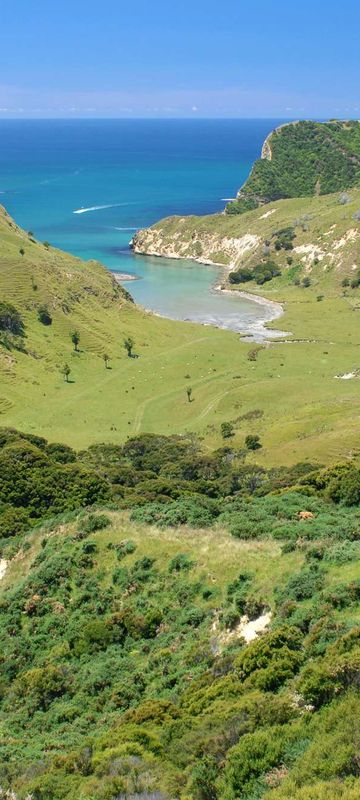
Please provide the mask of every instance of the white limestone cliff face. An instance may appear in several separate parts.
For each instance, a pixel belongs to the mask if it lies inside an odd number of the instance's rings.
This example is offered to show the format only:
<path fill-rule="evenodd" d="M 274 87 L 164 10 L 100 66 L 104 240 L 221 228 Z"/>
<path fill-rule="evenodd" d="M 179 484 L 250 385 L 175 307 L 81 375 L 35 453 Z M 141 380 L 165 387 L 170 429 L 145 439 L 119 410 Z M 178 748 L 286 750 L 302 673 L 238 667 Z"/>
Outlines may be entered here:
<path fill-rule="evenodd" d="M 183 236 L 181 220 L 178 221 L 178 230 L 170 234 L 161 225 L 139 231 L 132 241 L 132 248 L 135 253 L 173 258 L 192 259 L 200 263 L 209 264 L 217 264 L 232 269 L 239 265 L 245 255 L 256 251 L 262 242 L 258 235 L 247 233 L 238 237 L 234 236 L 225 236 L 215 233 L 199 231 L 189 239 Z"/>

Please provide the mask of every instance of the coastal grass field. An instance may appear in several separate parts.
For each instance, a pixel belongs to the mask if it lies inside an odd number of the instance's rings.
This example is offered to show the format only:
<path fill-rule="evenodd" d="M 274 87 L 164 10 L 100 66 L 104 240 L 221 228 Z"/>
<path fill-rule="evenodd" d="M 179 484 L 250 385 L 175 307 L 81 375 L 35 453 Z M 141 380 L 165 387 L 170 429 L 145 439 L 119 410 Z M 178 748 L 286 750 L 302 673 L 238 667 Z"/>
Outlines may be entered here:
<path fill-rule="evenodd" d="M 247 434 L 258 433 L 263 447 L 248 458 L 270 465 L 307 460 L 328 463 L 360 453 L 360 355 L 359 299 L 356 290 L 339 291 L 332 273 L 321 272 L 321 265 L 316 267 L 318 277 L 308 289 L 292 285 L 282 277 L 264 287 L 251 286 L 250 290 L 284 304 L 285 314 L 272 325 L 284 331 L 285 341 L 271 341 L 259 347 L 236 334 L 211 327 L 162 319 L 133 305 L 114 283 L 111 275 L 95 262 L 84 262 L 34 241 L 2 213 L 0 220 L 0 296 L 20 309 L 25 325 L 24 350 L 0 348 L 0 424 L 45 436 L 51 441 L 64 441 L 80 450 L 93 442 L 120 442 L 141 432 L 172 433 L 194 432 L 210 448 L 222 446 L 221 423 L 229 420 L 234 425 L 234 436 L 225 442 L 242 449 Z M 43 326 L 36 315 L 41 304 L 47 304 L 52 316 L 52 325 Z M 133 337 L 135 358 L 128 358 L 122 342 L 129 336 Z M 70 336 L 75 329 L 80 333 L 79 353 L 74 351 Z M 71 370 L 68 384 L 61 371 L 66 362 Z M 192 402 L 188 402 L 186 388 L 192 386 Z M 105 353 L 110 357 L 108 370 L 102 358 Z M 335 377 L 351 373 L 352 379 Z M 255 347 L 257 360 L 250 360 Z"/>

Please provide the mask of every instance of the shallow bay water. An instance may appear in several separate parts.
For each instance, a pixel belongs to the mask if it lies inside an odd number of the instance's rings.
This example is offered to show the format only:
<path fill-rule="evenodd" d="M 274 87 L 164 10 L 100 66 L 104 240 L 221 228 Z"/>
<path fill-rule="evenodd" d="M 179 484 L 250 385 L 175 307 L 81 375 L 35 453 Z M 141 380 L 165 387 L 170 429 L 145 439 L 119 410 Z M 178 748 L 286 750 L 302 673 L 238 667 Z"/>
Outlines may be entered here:
<path fill-rule="evenodd" d="M 252 163 L 259 155 L 264 138 L 281 120 L 64 120 L 40 121 L 16 120 L 0 122 L 0 201 L 21 226 L 34 232 L 35 236 L 85 259 L 96 258 L 113 271 L 135 275 L 140 279 L 125 284 L 137 302 L 156 313 L 172 318 L 191 320 L 255 334 L 256 338 L 262 338 L 261 322 L 274 316 L 270 309 L 238 295 L 231 296 L 214 291 L 214 286 L 222 281 L 219 268 L 184 261 L 134 256 L 127 246 L 135 230 L 171 214 L 200 214 L 213 213 L 224 208 L 224 199 L 233 196 L 249 172 Z"/>

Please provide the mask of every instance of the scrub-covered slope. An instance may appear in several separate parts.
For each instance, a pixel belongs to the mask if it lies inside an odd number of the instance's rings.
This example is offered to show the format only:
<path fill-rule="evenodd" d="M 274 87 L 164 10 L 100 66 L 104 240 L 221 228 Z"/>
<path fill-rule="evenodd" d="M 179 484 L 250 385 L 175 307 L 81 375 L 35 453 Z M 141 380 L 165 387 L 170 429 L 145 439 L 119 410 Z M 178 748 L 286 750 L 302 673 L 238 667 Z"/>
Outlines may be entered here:
<path fill-rule="evenodd" d="M 0 763 L 0 795 L 8 800 L 117 800 L 121 798 L 227 800 L 357 800 L 359 793 L 359 690 L 360 656 L 359 509 L 360 473 L 352 463 L 312 472 L 304 466 L 266 473 L 227 459 L 226 452 L 204 453 L 191 438 L 139 437 L 120 447 L 98 446 L 78 458 L 71 450 L 8 431 L 0 431 L 0 498 L 11 509 L 18 503 L 12 478 L 18 462 L 16 488 L 30 515 L 28 524 L 39 523 L 30 533 L 2 529 L 0 601 L 0 733 L 2 748 Z M 76 492 L 80 503 L 111 502 L 111 508 L 76 510 Z M 44 521 L 51 509 L 67 511 L 60 518 Z M 55 502 L 46 508 L 46 487 L 50 499 L 50 479 Z M 125 502 L 132 507 L 132 513 L 116 510 Z M 74 490 L 74 481 L 82 470 L 83 483 Z"/>

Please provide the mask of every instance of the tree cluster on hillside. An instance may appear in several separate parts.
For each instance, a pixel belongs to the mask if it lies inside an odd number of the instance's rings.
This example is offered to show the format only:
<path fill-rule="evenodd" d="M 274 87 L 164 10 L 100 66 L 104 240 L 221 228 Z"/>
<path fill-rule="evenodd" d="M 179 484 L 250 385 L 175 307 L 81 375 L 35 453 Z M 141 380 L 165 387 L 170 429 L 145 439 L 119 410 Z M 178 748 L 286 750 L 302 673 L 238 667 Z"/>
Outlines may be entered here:
<path fill-rule="evenodd" d="M 235 271 L 231 271 L 229 274 L 229 282 L 233 284 L 238 284 L 254 280 L 258 285 L 262 285 L 267 282 L 280 275 L 281 271 L 275 262 L 268 259 L 258 264 L 253 268 L 241 267 Z"/>
<path fill-rule="evenodd" d="M 252 498 L 258 498 L 294 488 L 306 497 L 318 496 L 335 503 L 350 507 L 360 504 L 360 471 L 351 462 L 324 469 L 310 463 L 300 463 L 291 468 L 282 467 L 267 469 L 253 463 L 246 463 L 246 452 L 261 447 L 258 434 L 249 434 L 245 439 L 245 450 L 227 444 L 212 453 L 204 452 L 196 438 L 191 437 L 144 434 L 131 438 L 123 445 L 96 444 L 78 454 L 66 445 L 47 442 L 44 438 L 10 429 L 0 429 L 0 533 L 3 543 L 12 540 L 42 520 L 64 512 L 107 502 L 115 503 L 118 508 L 133 509 L 134 518 L 163 525 L 189 524 L 203 528 L 238 514 L 238 506 Z"/>
<path fill-rule="evenodd" d="M 356 121 L 319 123 L 308 121 L 286 125 L 274 131 L 270 137 L 271 159 L 263 158 L 256 161 L 248 179 L 239 193 L 238 199 L 228 204 L 225 211 L 230 214 L 243 213 L 256 205 L 280 199 L 331 193 L 338 191 L 342 192 L 360 183 L 360 123 Z"/>

